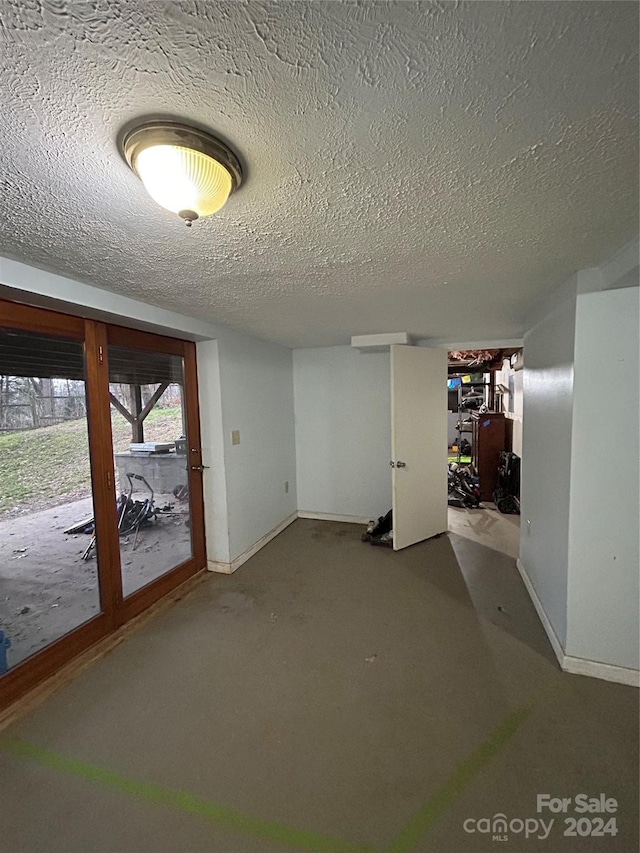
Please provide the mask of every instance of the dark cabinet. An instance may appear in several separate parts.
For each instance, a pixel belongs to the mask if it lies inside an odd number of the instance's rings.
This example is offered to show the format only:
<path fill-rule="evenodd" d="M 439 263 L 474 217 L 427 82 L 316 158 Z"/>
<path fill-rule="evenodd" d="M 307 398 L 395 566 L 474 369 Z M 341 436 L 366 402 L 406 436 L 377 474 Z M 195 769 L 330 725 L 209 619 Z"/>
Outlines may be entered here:
<path fill-rule="evenodd" d="M 497 484 L 500 453 L 505 449 L 506 433 L 505 417 L 503 413 L 484 413 L 472 412 L 473 447 L 473 463 L 480 479 L 480 500 L 485 501 L 491 501 Z"/>

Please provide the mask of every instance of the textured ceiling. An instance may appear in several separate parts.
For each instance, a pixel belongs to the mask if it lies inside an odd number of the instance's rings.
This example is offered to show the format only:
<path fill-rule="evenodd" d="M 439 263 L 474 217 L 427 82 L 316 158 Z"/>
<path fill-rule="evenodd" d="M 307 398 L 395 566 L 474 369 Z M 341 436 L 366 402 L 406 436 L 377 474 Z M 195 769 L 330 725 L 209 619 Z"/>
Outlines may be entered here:
<path fill-rule="evenodd" d="M 634 2 L 356 2 L 206 3 L 135 0 L 66 3 L 61 0 L 0 0 L 2 53 L 0 253 L 128 296 L 235 327 L 294 347 L 346 343 L 352 335 L 404 330 L 419 337 L 467 341 L 517 337 L 532 305 L 576 270 L 597 264 L 638 233 L 638 4 Z M 247 181 L 219 214 L 188 228 L 152 201 L 118 154 L 117 133 L 134 118 L 154 114 L 180 117 L 209 127 L 232 144 L 247 166 Z"/>

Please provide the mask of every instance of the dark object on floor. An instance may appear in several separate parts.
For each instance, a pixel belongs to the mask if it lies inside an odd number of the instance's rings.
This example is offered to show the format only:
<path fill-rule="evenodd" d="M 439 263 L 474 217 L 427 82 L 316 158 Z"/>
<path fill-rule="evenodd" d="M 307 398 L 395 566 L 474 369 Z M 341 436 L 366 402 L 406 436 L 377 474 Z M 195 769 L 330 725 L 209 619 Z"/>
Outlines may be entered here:
<path fill-rule="evenodd" d="M 520 514 L 520 459 L 514 452 L 500 452 L 497 486 L 493 494 L 493 499 L 499 511 L 505 514 Z"/>
<path fill-rule="evenodd" d="M 504 514 L 520 514 L 520 503 L 518 499 L 509 495 L 495 500 L 496 505 L 499 511 Z"/>
<path fill-rule="evenodd" d="M 377 521 L 371 521 L 368 526 L 366 531 L 362 536 L 362 540 L 376 546 L 393 547 L 392 510 L 388 510 L 390 511 L 384 516 L 379 517 Z"/>
<path fill-rule="evenodd" d="M 480 504 L 480 494 L 479 479 L 476 475 L 473 466 L 461 466 L 456 463 L 449 463 L 448 468 L 448 504 L 452 506 L 466 508 L 478 508 Z"/>
<path fill-rule="evenodd" d="M 125 475 L 129 483 L 129 488 L 127 494 L 121 494 L 117 504 L 119 535 L 123 536 L 133 532 L 137 532 L 141 526 L 147 526 L 155 522 L 158 512 L 154 503 L 154 491 L 142 475 L 129 473 Z M 133 487 L 132 479 L 140 480 L 149 491 L 149 496 L 141 501 L 132 499 Z"/>
<path fill-rule="evenodd" d="M 154 491 L 143 476 L 133 473 L 125 474 L 129 484 L 127 493 L 121 493 L 116 502 L 116 508 L 118 519 L 118 530 L 121 537 L 133 532 L 135 533 L 133 548 L 135 550 L 139 528 L 148 526 L 155 522 L 159 511 L 154 505 Z M 141 501 L 132 499 L 134 479 L 142 482 L 149 492 L 149 497 Z M 86 561 L 90 559 L 96 542 L 93 524 L 85 527 L 85 532 L 94 534 L 82 556 L 82 560 Z"/>
<path fill-rule="evenodd" d="M 377 536 L 372 536 L 370 540 L 370 544 L 374 546 L 378 546 L 387 547 L 393 548 L 393 529 L 387 532 Z"/>
<path fill-rule="evenodd" d="M 362 541 L 368 542 L 374 537 L 378 537 L 391 531 L 392 525 L 392 510 L 388 510 L 390 511 L 384 516 L 379 517 L 377 521 L 370 521 L 365 532 L 362 535 Z"/>

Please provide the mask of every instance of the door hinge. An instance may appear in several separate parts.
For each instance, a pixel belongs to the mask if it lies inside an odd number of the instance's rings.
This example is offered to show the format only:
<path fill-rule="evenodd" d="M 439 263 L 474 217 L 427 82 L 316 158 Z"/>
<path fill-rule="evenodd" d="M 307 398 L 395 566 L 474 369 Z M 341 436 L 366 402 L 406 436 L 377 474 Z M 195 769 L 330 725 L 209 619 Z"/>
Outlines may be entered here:
<path fill-rule="evenodd" d="M 104 360 L 104 356 L 103 347 L 104 346 L 100 345 L 98 347 L 98 352 L 99 364 L 103 364 Z"/>

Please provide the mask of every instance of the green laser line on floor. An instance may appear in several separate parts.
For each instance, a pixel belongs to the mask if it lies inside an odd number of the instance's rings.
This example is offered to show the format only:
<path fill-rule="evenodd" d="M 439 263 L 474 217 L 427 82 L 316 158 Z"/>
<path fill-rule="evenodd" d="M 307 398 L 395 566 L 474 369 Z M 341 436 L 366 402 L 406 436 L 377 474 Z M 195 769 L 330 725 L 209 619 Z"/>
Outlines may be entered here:
<path fill-rule="evenodd" d="M 283 823 L 249 816 L 227 806 L 210 802 L 186 792 L 166 788 L 157 784 L 129 779 L 114 771 L 66 756 L 19 738 L 0 738 L 0 749 L 24 759 L 103 785 L 154 804 L 167 806 L 205 818 L 214 824 L 231 828 L 242 834 L 303 849 L 309 853 L 383 853 L 409 853 L 428 831 L 435 820 L 448 809 L 477 774 L 498 755 L 530 715 L 533 706 L 529 705 L 514 711 L 455 771 L 448 781 L 435 792 L 413 816 L 393 841 L 385 848 L 363 845 L 287 825 Z"/>

